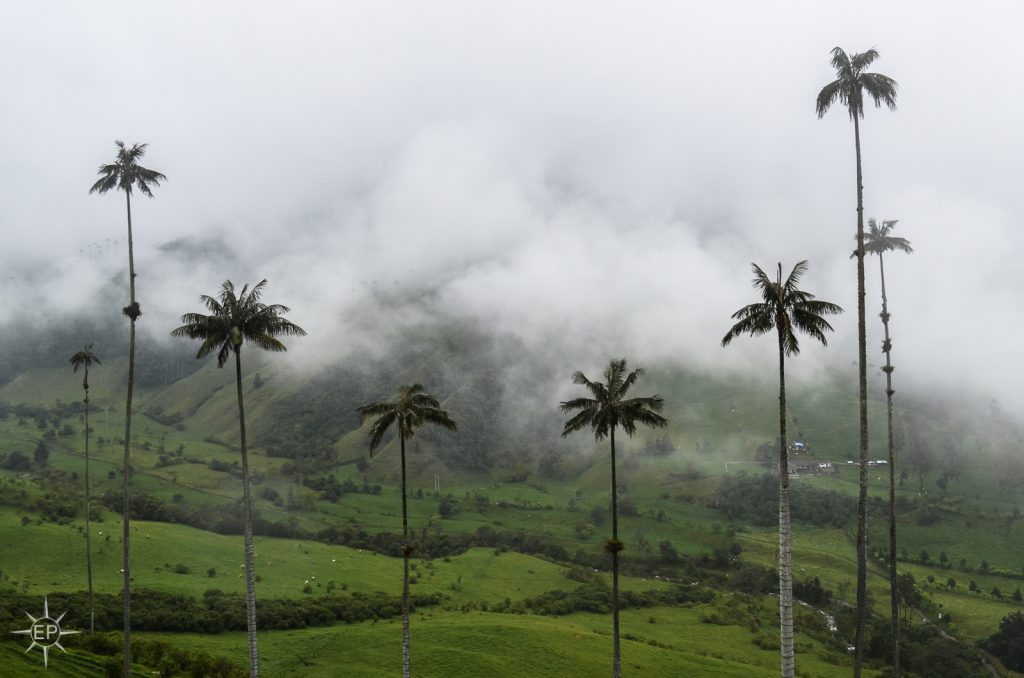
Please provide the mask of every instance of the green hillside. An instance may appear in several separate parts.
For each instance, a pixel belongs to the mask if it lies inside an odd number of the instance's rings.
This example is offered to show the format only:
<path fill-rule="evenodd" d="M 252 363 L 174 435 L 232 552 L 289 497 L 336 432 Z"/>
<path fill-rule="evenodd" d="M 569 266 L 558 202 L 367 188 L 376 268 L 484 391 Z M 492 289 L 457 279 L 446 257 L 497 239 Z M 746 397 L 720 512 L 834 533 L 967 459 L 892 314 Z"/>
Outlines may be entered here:
<path fill-rule="evenodd" d="M 256 511 L 257 596 L 303 605 L 327 595 L 400 591 L 402 569 L 394 535 L 400 532 L 397 444 L 388 440 L 372 458 L 353 410 L 362 403 L 390 396 L 396 384 L 418 381 L 431 385 L 461 429 L 457 435 L 424 432 L 409 444 L 410 521 L 418 543 L 413 592 L 444 597 L 417 612 L 413 625 L 413 664 L 420 675 L 592 675 L 608 668 L 609 616 L 580 608 L 555 616 L 538 613 L 549 592 L 590 596 L 607 576 L 608 559 L 601 549 L 609 527 L 607 447 L 584 436 L 562 440 L 553 373 L 523 373 L 521 348 L 460 325 L 398 355 L 302 373 L 255 355 L 244 374 Z M 674 367 L 648 366 L 647 388 L 664 396 L 670 428 L 619 441 L 620 533 L 626 543 L 624 588 L 639 594 L 698 584 L 713 600 L 625 609 L 623 616 L 625 666 L 640 675 L 770 675 L 777 670 L 777 610 L 773 598 L 776 539 L 773 481 L 759 482 L 758 449 L 775 441 L 777 420 L 775 384 L 750 378 L 716 376 Z M 901 572 L 913 574 L 919 599 L 907 622 L 917 644 L 936 657 L 952 637 L 967 664 L 982 670 L 972 643 L 995 633 L 1002 619 L 1021 605 L 1024 559 L 1020 552 L 1020 440 L 1016 423 L 994 404 L 961 409 L 933 396 L 906 395 L 899 408 L 898 470 L 907 472 L 897 490 Z M 133 446 L 135 588 L 202 600 L 209 589 L 242 593 L 237 417 L 233 372 L 208 363 L 186 368 L 171 354 L 137 393 Z M 84 464 L 80 376 L 63 366 L 24 368 L 0 388 L 0 544 L 0 586 L 10 595 L 51 596 L 85 590 L 81 492 Z M 856 397 L 844 373 L 797 379 L 789 392 L 790 435 L 807 446 L 792 458 L 833 462 L 835 474 L 802 476 L 794 481 L 794 571 L 813 607 L 798 613 L 798 669 L 806 676 L 847 675 L 855 553 L 852 503 L 856 494 Z M 400 658 L 396 618 L 264 631 L 259 635 L 268 675 L 330 675 L 342 663 L 355 675 L 392 675 Z M 120 592 L 120 504 L 124 361 L 113 356 L 91 372 L 94 579 L 98 593 Z M 884 627 L 890 589 L 885 575 L 887 468 L 872 466 L 869 587 L 880 630 Z M 212 634 L 147 632 L 141 636 L 245 664 L 244 634 L 230 630 Z M 101 675 L 106 657 L 75 649 L 52 657 L 51 666 L 64 660 L 81 675 Z M 884 404 L 871 401 L 873 458 L 884 458 Z M 38 656 L 14 658 L 17 636 L 0 645 L 20 675 L 32 675 Z M 833 614 L 839 629 L 828 630 L 821 613 Z M 743 487 L 739 501 L 724 490 Z"/>

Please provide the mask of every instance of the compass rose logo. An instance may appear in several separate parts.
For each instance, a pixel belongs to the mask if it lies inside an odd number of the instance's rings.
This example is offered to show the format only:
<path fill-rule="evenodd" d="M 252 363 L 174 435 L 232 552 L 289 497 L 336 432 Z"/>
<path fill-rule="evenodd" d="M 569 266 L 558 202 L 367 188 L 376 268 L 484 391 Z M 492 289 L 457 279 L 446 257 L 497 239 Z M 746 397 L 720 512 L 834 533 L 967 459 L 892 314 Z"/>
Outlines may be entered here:
<path fill-rule="evenodd" d="M 66 612 L 55 619 L 50 616 L 47 600 L 44 596 L 44 608 L 42 617 L 37 618 L 26 612 L 32 623 L 27 629 L 14 631 L 10 633 L 30 636 L 32 642 L 25 654 L 37 646 L 42 649 L 44 657 L 44 666 L 48 667 L 48 652 L 51 647 L 56 647 L 65 652 L 67 651 L 60 643 L 60 639 L 66 635 L 71 635 L 81 633 L 76 630 L 61 630 L 60 623 Z"/>

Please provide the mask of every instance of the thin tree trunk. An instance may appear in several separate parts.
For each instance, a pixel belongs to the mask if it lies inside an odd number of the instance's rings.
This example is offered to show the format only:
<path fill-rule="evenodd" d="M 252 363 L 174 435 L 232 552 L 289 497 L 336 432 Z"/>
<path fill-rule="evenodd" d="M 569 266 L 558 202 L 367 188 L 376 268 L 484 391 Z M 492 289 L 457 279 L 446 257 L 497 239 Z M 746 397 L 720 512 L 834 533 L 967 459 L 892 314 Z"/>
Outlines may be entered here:
<path fill-rule="evenodd" d="M 883 253 L 879 252 L 881 280 L 882 308 L 881 317 L 883 321 L 884 333 L 883 351 L 886 357 L 886 364 L 883 370 L 886 375 L 888 454 L 889 486 L 889 566 L 891 609 L 891 630 L 893 651 L 892 660 L 894 678 L 900 678 L 900 647 L 899 602 L 897 591 L 897 568 L 896 551 L 897 547 L 895 505 L 895 484 L 894 447 L 892 386 L 891 343 L 889 331 L 889 317 L 885 285 Z"/>
<path fill-rule="evenodd" d="M 619 601 L 619 555 L 621 548 L 618 536 L 617 488 L 616 469 L 615 428 L 612 425 L 610 433 L 611 457 L 611 485 L 612 541 L 611 547 L 612 557 L 613 591 L 613 678 L 620 678 L 621 673 Z"/>
<path fill-rule="evenodd" d="M 864 631 L 867 614 L 866 563 L 867 528 L 868 452 L 866 327 L 865 312 L 864 233 L 862 166 L 858 113 L 853 116 L 855 129 L 857 199 L 857 253 L 858 319 L 858 372 L 859 394 L 859 476 L 857 550 L 857 587 L 854 678 L 860 678 L 864 654 L 865 636 Z"/>
<path fill-rule="evenodd" d="M 241 345 L 235 347 L 236 381 L 239 416 L 243 485 L 244 536 L 246 595 L 246 614 L 250 671 L 251 678 L 256 678 L 259 674 L 259 663 L 257 643 L 253 534 L 253 519 L 246 437 L 240 355 Z"/>
<path fill-rule="evenodd" d="M 795 659 L 793 617 L 792 548 L 786 420 L 786 406 L 783 331 L 781 325 L 778 329 L 779 339 L 779 423 L 780 427 L 779 488 L 779 589 L 781 674 L 782 678 L 793 678 L 795 674 Z"/>
<path fill-rule="evenodd" d="M 412 549 L 409 540 L 407 500 L 405 442 L 405 423 L 401 414 L 398 421 L 399 427 L 401 476 L 402 516 L 403 542 L 403 580 L 402 603 L 402 644 L 403 678 L 410 678 L 411 674 L 410 612 L 409 567 Z"/>
<path fill-rule="evenodd" d="M 128 376 L 125 419 L 125 431 L 123 461 L 123 608 L 124 648 L 124 677 L 131 678 L 131 610 L 130 587 L 131 580 L 130 565 L 130 457 L 133 389 L 134 383 L 136 333 L 136 298 L 130 194 L 126 189 L 128 232 L 130 299 L 128 310 L 130 322 L 130 334 Z"/>
<path fill-rule="evenodd" d="M 88 378 L 88 364 L 85 369 L 85 451 L 85 468 L 84 473 L 85 495 L 85 531 L 87 551 L 86 555 L 90 624 L 90 633 L 94 633 L 94 599 L 91 554 L 91 529 L 90 516 L 91 508 L 89 433 L 89 401 Z"/>

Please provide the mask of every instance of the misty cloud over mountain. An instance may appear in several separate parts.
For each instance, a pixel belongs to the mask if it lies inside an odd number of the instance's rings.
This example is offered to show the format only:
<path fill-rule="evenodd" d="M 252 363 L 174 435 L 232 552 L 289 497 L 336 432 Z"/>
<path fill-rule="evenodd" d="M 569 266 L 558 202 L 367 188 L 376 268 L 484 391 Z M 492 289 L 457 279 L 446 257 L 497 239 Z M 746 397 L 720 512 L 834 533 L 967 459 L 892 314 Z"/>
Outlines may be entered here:
<path fill-rule="evenodd" d="M 1024 204 L 1015 184 L 1024 100 L 1004 84 L 1022 9 L 1006 2 L 984 17 L 918 2 L 899 7 L 872 1 L 843 10 L 801 1 L 777 7 L 695 8 L 669 3 L 542 4 L 447 2 L 427 8 L 247 5 L 245 12 L 198 3 L 159 8 L 117 3 L 97 9 L 67 3 L 55 14 L 22 6 L 0 31 L 0 56 L 11 106 L 0 139 L 6 151 L 0 175 L 8 190 L 0 212 L 5 238 L 0 319 L 50 325 L 93 306 L 126 282 L 124 203 L 122 195 L 88 196 L 97 166 L 114 158 L 113 139 L 151 143 L 143 163 L 169 176 L 154 198 L 133 200 L 143 333 L 161 339 L 223 281 L 270 281 L 266 300 L 286 304 L 310 336 L 289 346 L 294 365 L 319 364 L 362 351 L 378 351 L 428 320 L 476 318 L 497 334 L 510 335 L 565 374 L 624 354 L 637 364 L 676 362 L 696 369 L 757 371 L 773 377 L 771 339 L 718 346 L 734 310 L 754 300 L 749 267 L 811 261 L 804 288 L 847 309 L 827 350 L 807 344 L 792 373 L 807 380 L 824 364 L 845 366 L 855 359 L 854 170 L 852 125 L 841 109 L 817 121 L 812 99 L 832 75 L 827 52 L 837 44 L 851 51 L 879 47 L 877 69 L 901 83 L 898 112 L 869 110 L 863 125 L 866 216 L 896 220 L 917 251 L 886 258 L 896 366 L 901 383 L 958 385 L 1021 408 L 1020 318 L 1004 312 L 1019 305 L 1021 286 L 1015 275 Z M 868 259 L 869 351 L 881 363 L 876 259 Z M 115 69 L 125 51 L 148 55 Z"/>

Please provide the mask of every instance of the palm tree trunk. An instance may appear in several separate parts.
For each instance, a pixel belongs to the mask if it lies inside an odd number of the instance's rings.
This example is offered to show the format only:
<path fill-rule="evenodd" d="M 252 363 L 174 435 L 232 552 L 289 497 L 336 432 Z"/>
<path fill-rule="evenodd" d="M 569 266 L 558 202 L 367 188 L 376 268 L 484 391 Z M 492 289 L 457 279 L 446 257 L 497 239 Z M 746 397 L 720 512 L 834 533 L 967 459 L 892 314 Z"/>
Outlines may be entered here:
<path fill-rule="evenodd" d="M 90 514 L 91 510 L 90 477 L 89 430 L 89 395 L 87 384 L 85 390 L 85 467 L 84 474 L 85 496 L 85 531 L 87 550 L 86 556 L 87 564 L 87 576 L 89 601 L 90 633 L 94 633 L 94 599 L 91 554 L 91 533 Z M 88 384 L 88 365 L 85 369 L 85 383 Z"/>
<path fill-rule="evenodd" d="M 880 271 L 881 275 L 882 313 L 884 332 L 883 348 L 886 358 L 886 364 L 883 370 L 886 375 L 888 459 L 889 475 L 889 566 L 891 609 L 891 630 L 893 651 L 892 660 L 894 678 L 900 678 L 900 648 L 899 603 L 897 592 L 897 570 L 896 551 L 897 547 L 895 507 L 895 482 L 894 451 L 892 385 L 891 342 L 889 331 L 889 314 L 887 308 L 887 299 L 885 287 L 883 252 L 879 252 Z"/>
<path fill-rule="evenodd" d="M 786 429 L 786 406 L 783 333 L 779 326 L 779 423 L 780 427 L 779 488 L 779 585 L 781 678 L 793 678 L 795 673 L 795 661 L 793 617 L 792 564 L 792 544 L 789 487 L 787 434 Z"/>
<path fill-rule="evenodd" d="M 131 579 L 130 568 L 130 457 L 133 389 L 134 383 L 136 333 L 136 301 L 130 193 L 126 190 L 128 233 L 130 300 L 129 310 L 130 328 L 129 359 L 125 419 L 125 430 L 123 462 L 123 597 L 124 657 L 124 677 L 131 678 L 131 628 L 130 619 L 131 613 L 130 586 Z"/>
<path fill-rule="evenodd" d="M 243 483 L 244 543 L 244 557 L 246 588 L 246 614 L 248 641 L 248 650 L 251 678 L 256 678 L 259 674 L 259 664 L 256 627 L 256 610 L 253 535 L 253 519 L 246 437 L 240 355 L 241 346 L 235 346 L 236 382 L 239 417 Z"/>
<path fill-rule="evenodd" d="M 866 572 L 867 516 L 868 452 L 867 389 L 866 370 L 867 366 L 866 345 L 864 246 L 863 194 L 861 152 L 858 114 L 854 113 L 855 134 L 857 199 L 857 258 L 858 314 L 858 371 L 859 393 L 859 476 L 857 550 L 857 587 L 854 678 L 860 678 L 864 654 L 865 637 L 864 632 L 867 609 Z"/>
<path fill-rule="evenodd" d="M 616 467 L 615 432 L 614 425 L 610 432 L 611 458 L 611 485 L 612 541 L 611 545 L 613 584 L 612 596 L 613 612 L 613 678 L 620 678 L 621 674 L 619 601 L 619 555 L 621 548 L 618 537 L 617 488 Z"/>
<path fill-rule="evenodd" d="M 409 572 L 410 557 L 412 550 L 409 540 L 406 474 L 405 439 L 405 423 L 400 416 L 399 422 L 401 478 L 403 546 L 403 580 L 402 603 L 402 644 L 403 678 L 410 678 L 411 674 L 410 612 L 410 595 Z"/>

